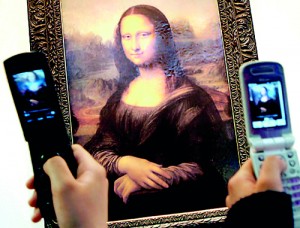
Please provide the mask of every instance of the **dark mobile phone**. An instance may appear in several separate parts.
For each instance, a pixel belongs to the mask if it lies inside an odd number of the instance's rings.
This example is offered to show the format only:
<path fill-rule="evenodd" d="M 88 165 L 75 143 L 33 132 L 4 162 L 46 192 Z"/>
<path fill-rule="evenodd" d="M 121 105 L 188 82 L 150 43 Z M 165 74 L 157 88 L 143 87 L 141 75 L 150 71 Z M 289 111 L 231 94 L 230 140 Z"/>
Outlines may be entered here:
<path fill-rule="evenodd" d="M 57 222 L 52 200 L 50 181 L 49 177 L 45 173 L 43 169 L 44 163 L 50 158 L 54 156 L 60 156 L 64 158 L 73 174 L 76 178 L 77 167 L 77 163 L 71 148 L 71 140 L 67 133 L 54 84 L 53 78 L 50 72 L 47 60 L 44 54 L 40 52 L 26 52 L 11 57 L 4 61 L 4 66 L 15 105 L 25 138 L 28 143 L 30 151 L 34 175 L 34 183 L 38 196 L 38 200 L 37 204 L 45 221 L 45 227 L 53 227 L 57 226 Z"/>

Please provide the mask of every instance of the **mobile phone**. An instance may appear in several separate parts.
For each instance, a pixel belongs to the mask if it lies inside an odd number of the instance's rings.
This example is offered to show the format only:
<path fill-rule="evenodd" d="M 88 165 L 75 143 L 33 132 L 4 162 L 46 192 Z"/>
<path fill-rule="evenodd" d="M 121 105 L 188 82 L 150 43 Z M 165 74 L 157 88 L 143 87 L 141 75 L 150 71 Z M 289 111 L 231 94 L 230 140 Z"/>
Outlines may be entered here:
<path fill-rule="evenodd" d="M 11 92 L 26 141 L 28 142 L 34 174 L 34 183 L 38 198 L 37 206 L 39 207 L 45 223 L 45 227 L 57 227 L 57 221 L 53 205 L 51 191 L 50 180 L 43 169 L 44 163 L 50 158 L 57 155 L 63 157 L 66 161 L 73 175 L 76 177 L 77 167 L 77 163 L 71 148 L 72 143 L 67 133 L 59 103 L 57 93 L 55 89 L 54 81 L 50 71 L 46 57 L 42 52 L 27 52 L 14 55 L 3 62 Z"/>
<path fill-rule="evenodd" d="M 251 157 L 255 174 L 258 178 L 261 165 L 267 156 L 274 155 L 278 155 L 286 161 L 287 167 L 286 171 L 282 175 L 282 182 L 284 187 L 284 191 L 292 196 L 294 217 L 295 224 L 300 225 L 300 168 L 297 153 L 295 149 L 293 149 L 294 139 L 292 132 L 285 81 L 284 72 L 282 65 L 276 62 L 254 61 L 242 64 L 239 71 L 239 76 L 241 87 L 241 91 L 247 138 L 250 148 L 250 157 Z"/>

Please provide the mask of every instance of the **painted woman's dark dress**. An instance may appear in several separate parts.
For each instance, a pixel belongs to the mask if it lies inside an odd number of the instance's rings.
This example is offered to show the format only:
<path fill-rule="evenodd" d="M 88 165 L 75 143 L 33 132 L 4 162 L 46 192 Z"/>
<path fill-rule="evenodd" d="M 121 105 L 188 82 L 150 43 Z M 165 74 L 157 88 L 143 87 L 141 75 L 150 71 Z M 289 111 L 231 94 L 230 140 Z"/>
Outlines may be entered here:
<path fill-rule="evenodd" d="M 84 147 L 107 169 L 110 184 L 109 193 L 109 221 L 115 220 L 191 211 L 225 206 L 226 184 L 222 176 L 214 166 L 217 153 L 224 153 L 219 149 L 226 144 L 220 116 L 210 96 L 201 88 L 187 81 L 168 95 L 165 101 L 157 107 L 149 108 L 134 107 L 124 103 L 121 99 L 123 91 L 115 92 L 101 111 L 98 131 Z M 120 175 L 116 165 L 120 156 L 130 155 L 151 161 L 166 167 L 172 173 L 173 179 L 168 181 L 170 187 L 167 189 L 136 193 L 130 196 L 126 205 L 113 191 L 114 182 Z"/>

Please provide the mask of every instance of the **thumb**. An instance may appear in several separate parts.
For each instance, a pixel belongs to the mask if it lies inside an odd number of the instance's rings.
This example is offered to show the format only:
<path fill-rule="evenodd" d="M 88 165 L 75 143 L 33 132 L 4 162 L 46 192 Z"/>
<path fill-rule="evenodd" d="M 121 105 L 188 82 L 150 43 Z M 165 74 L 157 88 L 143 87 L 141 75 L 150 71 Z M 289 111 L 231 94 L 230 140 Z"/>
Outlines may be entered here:
<path fill-rule="evenodd" d="M 262 165 L 262 167 L 260 171 L 260 174 L 257 181 L 257 191 L 273 190 L 276 191 L 283 191 L 283 187 L 281 177 L 282 172 L 285 171 L 286 167 L 287 167 L 286 164 L 283 159 L 282 159 L 278 156 L 270 156 L 265 159 L 265 160 Z"/>
<path fill-rule="evenodd" d="M 65 185 L 66 182 L 74 180 L 74 178 L 72 174 L 67 165 L 67 164 L 63 158 L 59 156 L 56 156 L 51 158 L 46 161 L 43 167 L 45 172 L 49 177 L 51 182 L 51 188 L 58 188 L 61 186 Z"/>

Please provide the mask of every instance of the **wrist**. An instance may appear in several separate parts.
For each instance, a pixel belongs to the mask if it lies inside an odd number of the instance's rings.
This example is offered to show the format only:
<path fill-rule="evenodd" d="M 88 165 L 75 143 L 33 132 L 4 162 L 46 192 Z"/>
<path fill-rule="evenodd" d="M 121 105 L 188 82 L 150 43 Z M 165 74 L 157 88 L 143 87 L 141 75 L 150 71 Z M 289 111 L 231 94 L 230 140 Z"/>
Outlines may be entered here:
<path fill-rule="evenodd" d="M 119 158 L 117 162 L 117 168 L 120 174 L 126 174 L 128 170 L 128 165 L 130 162 L 129 163 L 130 156 L 123 156 Z"/>

